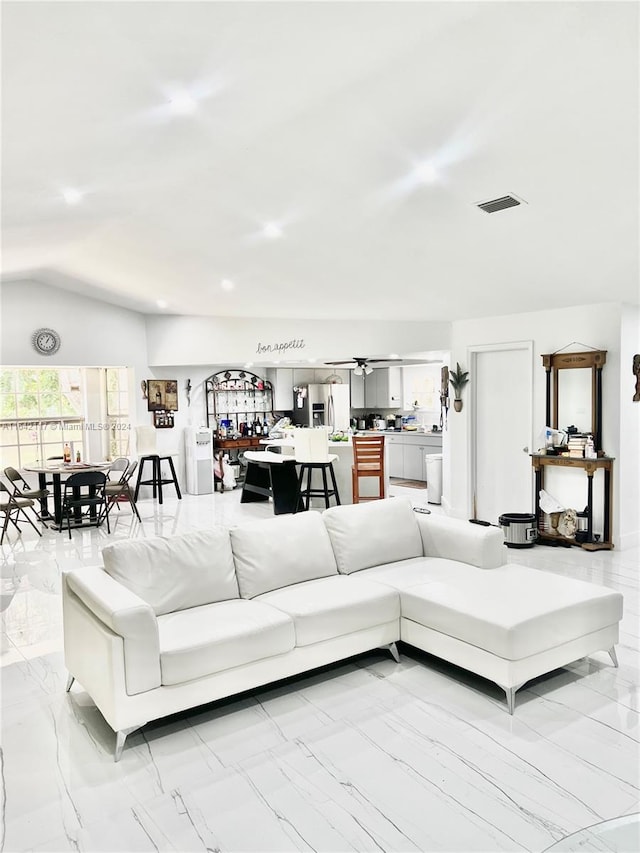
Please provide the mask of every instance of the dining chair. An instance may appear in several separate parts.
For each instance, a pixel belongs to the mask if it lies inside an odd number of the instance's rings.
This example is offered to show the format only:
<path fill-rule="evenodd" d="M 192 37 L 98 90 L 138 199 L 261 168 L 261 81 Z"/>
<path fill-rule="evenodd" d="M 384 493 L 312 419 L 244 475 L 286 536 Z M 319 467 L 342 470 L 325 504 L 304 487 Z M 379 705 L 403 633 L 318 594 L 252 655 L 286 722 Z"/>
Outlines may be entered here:
<path fill-rule="evenodd" d="M 49 494 L 48 489 L 32 489 L 28 483 L 17 469 L 9 466 L 4 469 L 4 473 L 6 477 L 10 482 L 13 488 L 14 497 L 18 499 L 21 498 L 34 502 L 46 498 Z M 47 526 L 42 516 L 35 503 L 33 503 L 32 510 L 36 516 L 39 522 Z"/>
<path fill-rule="evenodd" d="M 134 460 L 123 473 L 119 481 L 106 484 L 105 491 L 107 500 L 106 513 L 108 514 L 114 504 L 120 510 L 119 503 L 124 502 L 129 502 L 135 515 L 140 522 L 141 520 L 136 504 L 133 492 L 130 485 L 130 481 L 138 466 L 138 462 Z"/>
<path fill-rule="evenodd" d="M 118 457 L 112 463 L 107 474 L 107 486 L 109 482 L 114 483 L 119 483 L 129 467 L 129 459 L 125 457 Z"/>
<path fill-rule="evenodd" d="M 353 504 L 365 501 L 384 499 L 384 446 L 385 436 L 354 436 L 352 440 L 353 450 L 352 482 Z M 378 494 L 372 495 L 360 495 L 359 486 L 362 477 L 372 477 L 378 479 Z"/>
<path fill-rule="evenodd" d="M 62 505 L 63 521 L 66 516 L 68 534 L 71 539 L 71 520 L 73 515 L 75 522 L 75 526 L 84 526 L 81 519 L 89 517 L 88 525 L 100 526 L 102 521 L 106 519 L 107 529 L 110 534 L 109 518 L 107 510 L 106 489 L 106 476 L 103 472 L 93 471 L 82 471 L 70 475 L 65 482 Z"/>
<path fill-rule="evenodd" d="M 19 526 L 20 516 L 23 515 L 25 519 L 41 537 L 41 533 L 26 512 L 26 508 L 33 508 L 34 504 L 32 500 L 14 496 L 4 484 L 0 480 L 0 510 L 4 515 L 2 530 L 0 537 L 0 545 L 1 545 L 10 522 L 15 526 L 19 533 L 22 533 Z"/>

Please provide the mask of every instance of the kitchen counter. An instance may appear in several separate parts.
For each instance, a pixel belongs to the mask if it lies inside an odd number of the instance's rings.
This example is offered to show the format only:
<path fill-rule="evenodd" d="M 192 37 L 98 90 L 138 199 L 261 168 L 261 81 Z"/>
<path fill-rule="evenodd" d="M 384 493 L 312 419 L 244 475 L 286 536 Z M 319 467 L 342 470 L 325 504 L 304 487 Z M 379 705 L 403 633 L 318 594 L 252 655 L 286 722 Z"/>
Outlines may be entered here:
<path fill-rule="evenodd" d="M 328 441 L 328 453 L 338 456 L 338 460 L 334 464 L 334 471 L 342 504 L 349 504 L 353 502 L 352 482 L 351 471 L 353 463 L 353 445 L 350 437 L 348 441 Z M 282 448 L 282 453 L 293 452 L 293 438 L 275 439 L 266 439 L 262 438 L 259 444 Z M 374 478 L 362 478 L 360 482 L 360 495 L 364 496 L 377 494 L 378 481 Z M 389 479 L 388 458 L 388 449 L 385 441 L 385 496 L 388 496 Z M 324 506 L 323 501 L 315 499 L 311 502 L 313 506 Z M 315 472 L 314 476 L 320 476 L 320 472 Z M 320 485 L 314 481 L 314 487 Z M 375 434 L 371 432 L 362 434 Z"/>

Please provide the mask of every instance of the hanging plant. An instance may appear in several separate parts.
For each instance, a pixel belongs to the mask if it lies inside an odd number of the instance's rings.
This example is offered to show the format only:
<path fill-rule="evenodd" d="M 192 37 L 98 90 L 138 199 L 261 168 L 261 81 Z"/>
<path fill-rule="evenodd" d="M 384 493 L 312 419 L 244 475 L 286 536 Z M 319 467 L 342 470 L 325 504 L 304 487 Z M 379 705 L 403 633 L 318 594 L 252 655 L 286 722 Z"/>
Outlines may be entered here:
<path fill-rule="evenodd" d="M 456 370 L 450 370 L 449 375 L 449 380 L 454 392 L 454 410 L 459 413 L 462 409 L 462 405 L 461 392 L 464 387 L 469 381 L 469 375 L 468 371 L 463 371 L 458 363 L 456 363 Z"/>

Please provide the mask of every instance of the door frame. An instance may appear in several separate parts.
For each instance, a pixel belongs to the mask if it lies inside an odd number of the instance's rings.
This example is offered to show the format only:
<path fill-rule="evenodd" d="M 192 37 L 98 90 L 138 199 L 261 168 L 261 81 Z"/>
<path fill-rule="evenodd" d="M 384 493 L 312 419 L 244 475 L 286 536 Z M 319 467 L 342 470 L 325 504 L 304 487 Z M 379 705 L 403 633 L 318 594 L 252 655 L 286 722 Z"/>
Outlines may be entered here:
<path fill-rule="evenodd" d="M 533 361 L 534 351 L 533 340 L 518 341 L 470 346 L 467 350 L 471 382 L 470 387 L 471 393 L 469 397 L 470 409 L 468 437 L 469 483 L 468 499 L 469 517 L 474 518 L 477 481 L 477 424 L 478 412 L 477 383 L 472 380 L 476 374 L 479 354 L 490 352 L 524 351 L 528 354 L 529 360 L 528 380 L 529 384 L 528 405 L 528 418 L 529 428 L 527 436 L 528 453 L 532 453 L 533 431 L 533 392 L 534 366 Z M 532 495 L 533 499 L 533 485 L 531 485 Z"/>

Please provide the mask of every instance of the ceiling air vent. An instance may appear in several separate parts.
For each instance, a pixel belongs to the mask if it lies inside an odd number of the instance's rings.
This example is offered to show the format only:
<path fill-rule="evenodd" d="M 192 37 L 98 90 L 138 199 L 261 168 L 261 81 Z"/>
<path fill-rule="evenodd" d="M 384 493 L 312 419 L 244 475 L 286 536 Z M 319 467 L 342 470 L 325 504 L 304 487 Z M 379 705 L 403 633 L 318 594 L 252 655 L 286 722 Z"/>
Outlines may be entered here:
<path fill-rule="evenodd" d="M 525 203 L 523 199 L 520 199 L 511 194 L 476 204 L 480 209 L 488 213 L 493 213 Z"/>

